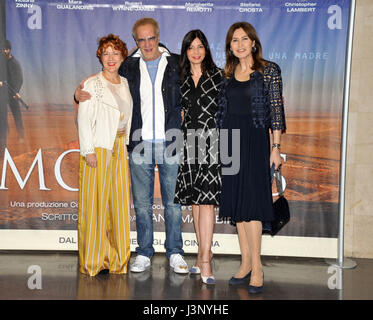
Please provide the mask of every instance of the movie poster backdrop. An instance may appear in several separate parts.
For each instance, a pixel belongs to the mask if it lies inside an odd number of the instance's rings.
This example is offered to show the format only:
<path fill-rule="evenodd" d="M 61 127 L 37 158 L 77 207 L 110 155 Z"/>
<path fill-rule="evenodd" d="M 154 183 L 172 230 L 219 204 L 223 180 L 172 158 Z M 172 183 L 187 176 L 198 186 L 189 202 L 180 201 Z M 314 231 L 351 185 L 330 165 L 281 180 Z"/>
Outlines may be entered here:
<path fill-rule="evenodd" d="M 2 127 L 3 154 L 0 164 L 0 245 L 1 249 L 32 249 L 77 250 L 77 227 L 79 142 L 73 103 L 73 92 L 81 80 L 102 70 L 96 55 L 97 39 L 109 33 L 118 34 L 131 50 L 136 46 L 131 33 L 134 22 L 141 17 L 153 17 L 160 23 L 160 41 L 173 52 L 180 53 L 182 38 L 189 30 L 199 28 L 205 33 L 209 41 L 216 64 L 223 68 L 225 61 L 224 47 L 226 32 L 231 24 L 238 21 L 248 21 L 255 27 L 262 42 L 264 58 L 276 62 L 282 70 L 287 130 L 282 139 L 283 174 L 292 217 L 288 225 L 275 237 L 263 236 L 263 254 L 271 255 L 335 257 L 337 253 L 339 176 L 342 110 L 346 43 L 350 0 L 297 1 L 275 0 L 240 1 L 182 1 L 178 0 L 124 1 L 113 0 L 81 1 L 8 0 L 6 4 L 6 36 L 12 46 L 12 53 L 22 67 L 23 79 L 20 95 L 27 106 L 20 104 L 21 113 L 25 134 L 23 139 L 15 126 L 13 114 L 2 107 Z M 239 253 L 236 230 L 230 223 L 219 221 L 217 208 L 213 249 L 215 253 Z M 159 183 L 156 178 L 153 213 L 155 236 L 154 244 L 157 251 L 164 251 L 164 219 Z M 186 252 L 196 252 L 197 244 L 195 240 L 191 207 L 182 207 L 184 248 Z M 131 249 L 136 248 L 136 229 L 134 208 L 131 204 Z M 10 104 L 4 100 L 1 105 Z"/>

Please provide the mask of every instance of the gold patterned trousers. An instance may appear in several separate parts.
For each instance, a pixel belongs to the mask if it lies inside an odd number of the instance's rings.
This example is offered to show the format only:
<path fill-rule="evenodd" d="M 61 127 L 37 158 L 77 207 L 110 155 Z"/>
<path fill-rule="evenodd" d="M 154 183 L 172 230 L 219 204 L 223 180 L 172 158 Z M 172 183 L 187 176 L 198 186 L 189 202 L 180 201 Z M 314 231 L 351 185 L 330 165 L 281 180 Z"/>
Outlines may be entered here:
<path fill-rule="evenodd" d="M 97 168 L 87 166 L 84 156 L 80 156 L 79 180 L 78 237 L 79 259 L 79 272 L 94 276 L 104 269 L 108 269 L 110 273 L 123 274 L 127 272 L 127 266 L 130 256 L 130 198 L 129 175 L 124 131 L 116 135 L 113 151 L 102 148 L 94 148 L 97 159 Z"/>

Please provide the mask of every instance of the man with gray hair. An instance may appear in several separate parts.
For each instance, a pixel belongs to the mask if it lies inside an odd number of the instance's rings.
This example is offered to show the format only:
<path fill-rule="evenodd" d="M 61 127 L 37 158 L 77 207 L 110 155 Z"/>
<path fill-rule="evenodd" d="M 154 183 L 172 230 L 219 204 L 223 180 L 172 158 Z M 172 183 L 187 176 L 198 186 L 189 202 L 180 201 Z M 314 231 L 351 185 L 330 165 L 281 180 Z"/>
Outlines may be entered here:
<path fill-rule="evenodd" d="M 158 23 L 153 18 L 142 18 L 135 22 L 132 32 L 133 37 L 138 47 L 122 64 L 119 70 L 119 74 L 127 78 L 133 101 L 133 112 L 130 139 L 128 146 L 133 198 L 136 217 L 137 241 L 137 257 L 129 269 L 133 272 L 142 272 L 149 268 L 154 251 L 153 244 L 153 203 L 155 168 L 156 165 L 158 169 L 164 211 L 166 239 L 164 244 L 171 268 L 177 273 L 189 273 L 188 268 L 183 256 L 184 255 L 181 228 L 182 217 L 180 204 L 174 204 L 175 191 L 178 169 L 178 154 L 167 155 L 166 148 L 176 140 L 175 136 L 169 141 L 167 133 L 174 131 L 180 132 L 181 124 L 180 85 L 179 55 L 172 53 L 160 43 L 160 35 Z M 83 101 L 82 91 L 78 89 L 75 95 L 75 99 Z"/>

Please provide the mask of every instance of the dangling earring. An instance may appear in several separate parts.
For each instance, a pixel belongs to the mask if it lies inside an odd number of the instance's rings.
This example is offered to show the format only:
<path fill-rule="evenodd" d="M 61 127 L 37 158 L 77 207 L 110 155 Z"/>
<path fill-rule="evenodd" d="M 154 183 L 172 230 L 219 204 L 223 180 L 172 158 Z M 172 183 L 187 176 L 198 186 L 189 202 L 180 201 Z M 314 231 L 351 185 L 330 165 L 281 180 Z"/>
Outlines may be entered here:
<path fill-rule="evenodd" d="M 255 47 L 254 45 L 252 48 L 252 53 L 256 53 L 257 49 L 256 45 Z"/>

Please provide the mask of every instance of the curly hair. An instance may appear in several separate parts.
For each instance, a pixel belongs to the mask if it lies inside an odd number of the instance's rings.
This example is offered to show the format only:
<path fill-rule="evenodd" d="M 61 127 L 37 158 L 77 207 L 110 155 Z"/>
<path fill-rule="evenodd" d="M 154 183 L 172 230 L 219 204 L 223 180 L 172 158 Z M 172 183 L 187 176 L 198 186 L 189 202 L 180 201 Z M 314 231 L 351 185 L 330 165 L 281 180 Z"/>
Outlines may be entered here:
<path fill-rule="evenodd" d="M 110 46 L 114 49 L 120 51 L 124 60 L 128 57 L 128 52 L 126 44 L 117 36 L 113 34 L 109 34 L 109 35 L 102 37 L 98 40 L 99 43 L 96 55 L 102 65 L 101 57 L 104 51 Z"/>

